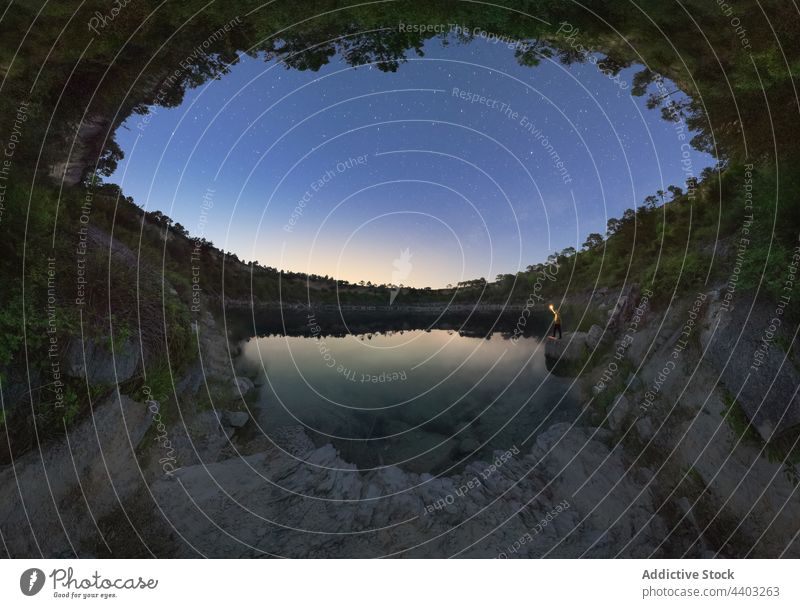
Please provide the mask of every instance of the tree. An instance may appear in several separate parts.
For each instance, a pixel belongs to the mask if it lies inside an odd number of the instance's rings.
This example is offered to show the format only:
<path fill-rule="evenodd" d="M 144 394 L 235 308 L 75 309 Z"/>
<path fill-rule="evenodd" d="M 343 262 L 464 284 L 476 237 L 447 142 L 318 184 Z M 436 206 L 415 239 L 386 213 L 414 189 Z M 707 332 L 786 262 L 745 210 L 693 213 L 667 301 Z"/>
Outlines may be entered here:
<path fill-rule="evenodd" d="M 657 206 L 658 200 L 656 196 L 650 195 L 646 197 L 645 196 L 644 202 L 647 208 L 649 209 L 653 209 Z"/>
<path fill-rule="evenodd" d="M 563 257 L 569 258 L 576 254 L 576 250 L 575 248 L 570 246 L 562 250 L 561 255 Z"/>
<path fill-rule="evenodd" d="M 678 198 L 683 195 L 683 192 L 681 188 L 677 186 L 672 185 L 667 188 L 667 189 L 670 193 L 672 196 L 672 200 L 674 200 Z"/>
<path fill-rule="evenodd" d="M 718 172 L 715 168 L 711 167 L 706 167 L 701 171 L 700 176 L 700 180 L 703 181 L 709 180 L 715 176 Z"/>
<path fill-rule="evenodd" d="M 585 243 L 584 241 L 583 248 L 586 250 L 590 250 L 603 244 L 603 239 L 602 234 L 597 233 L 592 233 L 587 236 Z"/>
<path fill-rule="evenodd" d="M 650 85 L 656 77 L 656 73 L 648 69 L 644 69 L 634 74 L 632 83 L 631 94 L 635 96 L 644 96 L 646 93 Z"/>
<path fill-rule="evenodd" d="M 496 278 L 496 282 L 502 287 L 507 287 L 511 286 L 514 282 L 515 278 L 516 278 L 514 274 L 498 274 Z"/>
<path fill-rule="evenodd" d="M 98 159 L 96 174 L 107 177 L 112 175 L 117 170 L 118 162 L 124 158 L 124 154 L 122 150 L 115 140 L 112 138 L 106 142 L 106 148 L 103 150 Z"/>
<path fill-rule="evenodd" d="M 622 225 L 621 219 L 614 218 L 610 218 L 607 222 L 607 236 L 611 236 L 617 232 Z"/>

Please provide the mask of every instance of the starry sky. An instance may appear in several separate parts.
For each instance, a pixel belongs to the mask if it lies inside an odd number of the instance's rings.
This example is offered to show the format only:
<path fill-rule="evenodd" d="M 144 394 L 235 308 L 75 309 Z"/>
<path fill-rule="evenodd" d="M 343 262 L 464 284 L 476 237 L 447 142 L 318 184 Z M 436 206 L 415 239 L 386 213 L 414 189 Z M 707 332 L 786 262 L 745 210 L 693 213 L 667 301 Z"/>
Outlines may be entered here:
<path fill-rule="evenodd" d="M 624 69 L 616 83 L 589 63 L 566 66 L 545 59 L 537 68 L 520 66 L 507 46 L 483 40 L 445 45 L 434 39 L 426 44 L 424 57 L 412 57 L 394 74 L 369 66 L 353 68 L 336 59 L 316 73 L 288 70 L 278 62 L 245 56 L 225 77 L 187 92 L 183 105 L 173 109 L 155 107 L 148 117 L 132 116 L 116 134 L 126 156 L 111 179 L 147 210 L 160 209 L 191 232 L 240 257 L 270 266 L 350 280 L 438 287 L 480 277 L 515 272 L 569 246 L 579 248 L 590 231 L 604 233 L 607 219 L 642 204 L 644 197 L 672 184 L 685 186 L 687 162 L 695 175 L 715 162 L 711 156 L 686 149 L 675 128 L 629 92 L 634 68 Z"/>

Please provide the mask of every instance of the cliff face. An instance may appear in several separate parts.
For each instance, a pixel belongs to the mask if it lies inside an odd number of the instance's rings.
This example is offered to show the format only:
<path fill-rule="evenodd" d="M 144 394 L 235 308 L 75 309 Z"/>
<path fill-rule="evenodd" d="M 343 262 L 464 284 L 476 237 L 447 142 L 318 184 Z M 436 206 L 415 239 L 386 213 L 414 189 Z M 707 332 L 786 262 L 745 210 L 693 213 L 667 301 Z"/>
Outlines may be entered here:
<path fill-rule="evenodd" d="M 109 140 L 113 140 L 113 136 L 116 126 L 107 117 L 100 115 L 94 115 L 83 120 L 74 130 L 71 147 L 68 156 L 59 158 L 52 163 L 49 172 L 49 176 L 55 183 L 62 183 L 67 186 L 75 186 L 96 166 Z"/>
<path fill-rule="evenodd" d="M 622 445 L 631 468 L 646 471 L 661 517 L 671 512 L 675 529 L 690 526 L 696 529 L 696 545 L 703 545 L 720 555 L 777 557 L 800 554 L 800 547 L 792 536 L 800 527 L 800 508 L 794 497 L 798 475 L 792 450 L 798 439 L 797 369 L 792 357 L 775 345 L 791 341 L 776 338 L 756 373 L 750 370 L 765 331 L 769 331 L 774 303 L 753 300 L 743 293 L 729 307 L 716 289 L 673 300 L 667 309 L 652 311 L 652 297 L 618 328 L 612 344 L 584 380 L 591 402 L 603 405 L 595 413 L 595 422 L 611 428 L 614 442 Z M 639 312 L 645 322 L 635 321 Z"/>

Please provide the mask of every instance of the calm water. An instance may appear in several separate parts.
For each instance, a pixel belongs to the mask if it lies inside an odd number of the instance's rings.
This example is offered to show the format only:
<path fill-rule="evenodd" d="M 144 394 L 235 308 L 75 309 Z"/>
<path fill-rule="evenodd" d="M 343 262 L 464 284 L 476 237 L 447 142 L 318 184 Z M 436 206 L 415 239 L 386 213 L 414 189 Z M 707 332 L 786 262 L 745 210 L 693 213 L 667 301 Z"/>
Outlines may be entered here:
<path fill-rule="evenodd" d="M 555 422 L 574 419 L 578 413 L 578 401 L 569 389 L 570 380 L 547 375 L 540 339 L 532 335 L 513 342 L 505 333 L 463 335 L 454 329 L 416 329 L 341 335 L 324 335 L 320 323 L 307 322 L 305 335 L 272 335 L 244 340 L 239 365 L 243 372 L 258 377 L 258 401 L 254 410 L 262 430 L 280 445 L 281 427 L 303 425 L 316 444 L 332 443 L 346 459 L 362 469 L 391 465 L 418 472 L 438 473 L 480 457 L 489 457 L 494 450 L 529 447 L 531 438 Z"/>

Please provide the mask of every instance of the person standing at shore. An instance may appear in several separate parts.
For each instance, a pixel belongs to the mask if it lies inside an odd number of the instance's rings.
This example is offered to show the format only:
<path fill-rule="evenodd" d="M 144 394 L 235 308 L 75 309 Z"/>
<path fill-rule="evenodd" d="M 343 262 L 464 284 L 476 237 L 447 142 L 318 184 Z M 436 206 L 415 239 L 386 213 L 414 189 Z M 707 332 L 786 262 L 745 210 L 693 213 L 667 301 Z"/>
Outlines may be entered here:
<path fill-rule="evenodd" d="M 549 307 L 554 316 L 552 334 L 551 338 L 555 339 L 556 335 L 556 331 L 558 334 L 558 339 L 562 339 L 561 318 L 559 312 L 555 309 L 553 304 L 550 304 Z"/>

